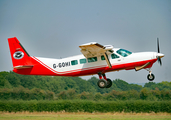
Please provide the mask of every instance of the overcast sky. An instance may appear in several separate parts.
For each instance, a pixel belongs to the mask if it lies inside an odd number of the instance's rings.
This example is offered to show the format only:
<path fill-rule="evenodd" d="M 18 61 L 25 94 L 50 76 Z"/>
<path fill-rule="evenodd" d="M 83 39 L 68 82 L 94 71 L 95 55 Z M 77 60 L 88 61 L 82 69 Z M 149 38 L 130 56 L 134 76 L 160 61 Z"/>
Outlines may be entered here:
<path fill-rule="evenodd" d="M 114 47 L 127 49 L 133 52 L 152 51 L 157 52 L 157 45 L 156 40 L 158 36 L 160 40 L 160 52 L 166 55 L 162 60 L 163 65 L 161 67 L 157 62 L 153 65 L 152 70 L 156 78 L 155 78 L 154 82 L 171 81 L 171 53 L 170 55 L 171 47 L 171 0 L 0 0 L 0 71 L 8 71 L 12 70 L 12 64 L 8 45 L 7 38 L 16 36 L 31 56 L 55 58 L 61 58 L 81 54 L 79 45 L 90 42 L 97 42 L 103 45 L 113 45 Z M 131 83 L 143 83 L 148 82 L 147 77 L 148 71 L 144 70 L 136 72 L 132 70 L 130 71 L 125 71 L 106 73 L 107 77 L 113 79 L 119 78 Z M 87 79 L 91 77 L 91 76 L 83 78 Z"/>

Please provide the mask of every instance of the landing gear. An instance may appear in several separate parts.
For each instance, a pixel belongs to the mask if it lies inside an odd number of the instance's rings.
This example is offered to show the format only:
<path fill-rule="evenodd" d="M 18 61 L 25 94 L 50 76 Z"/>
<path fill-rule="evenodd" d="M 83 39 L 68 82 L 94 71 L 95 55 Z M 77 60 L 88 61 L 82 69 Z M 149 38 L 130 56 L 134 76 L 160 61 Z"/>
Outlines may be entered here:
<path fill-rule="evenodd" d="M 105 74 L 98 73 L 99 77 L 100 80 L 97 82 L 97 85 L 101 88 L 110 88 L 112 85 L 112 81 L 110 79 L 106 78 Z M 103 80 L 102 78 L 103 75 Z"/>
<path fill-rule="evenodd" d="M 107 85 L 107 81 L 103 79 L 100 79 L 97 83 L 97 85 L 101 88 L 106 88 Z"/>
<path fill-rule="evenodd" d="M 152 74 L 152 70 L 151 69 L 147 69 L 148 72 L 149 70 L 149 75 L 148 73 L 147 78 L 149 81 L 153 81 L 155 78 L 154 74 Z"/>
<path fill-rule="evenodd" d="M 107 79 L 107 84 L 106 88 L 110 88 L 112 85 L 112 81 L 109 79 Z"/>
<path fill-rule="evenodd" d="M 148 73 L 147 78 L 149 81 L 153 81 L 155 78 L 154 74 L 149 74 Z"/>

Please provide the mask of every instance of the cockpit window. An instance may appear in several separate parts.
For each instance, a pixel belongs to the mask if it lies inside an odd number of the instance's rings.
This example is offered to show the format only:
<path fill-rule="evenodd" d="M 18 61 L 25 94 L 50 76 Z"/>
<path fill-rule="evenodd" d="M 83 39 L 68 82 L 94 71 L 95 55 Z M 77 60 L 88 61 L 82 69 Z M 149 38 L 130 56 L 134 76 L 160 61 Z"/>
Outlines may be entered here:
<path fill-rule="evenodd" d="M 118 49 L 120 50 L 116 51 L 117 53 L 124 57 L 126 57 L 131 54 L 133 53 L 124 49 Z"/>

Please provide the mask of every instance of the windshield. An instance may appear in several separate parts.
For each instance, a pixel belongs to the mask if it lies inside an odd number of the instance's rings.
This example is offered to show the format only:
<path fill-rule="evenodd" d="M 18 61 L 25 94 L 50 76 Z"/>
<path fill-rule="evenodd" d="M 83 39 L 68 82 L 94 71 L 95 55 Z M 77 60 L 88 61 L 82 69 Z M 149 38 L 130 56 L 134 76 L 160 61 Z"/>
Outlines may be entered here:
<path fill-rule="evenodd" d="M 126 57 L 131 54 L 133 53 L 124 49 L 120 49 L 116 51 L 117 53 L 124 57 Z"/>

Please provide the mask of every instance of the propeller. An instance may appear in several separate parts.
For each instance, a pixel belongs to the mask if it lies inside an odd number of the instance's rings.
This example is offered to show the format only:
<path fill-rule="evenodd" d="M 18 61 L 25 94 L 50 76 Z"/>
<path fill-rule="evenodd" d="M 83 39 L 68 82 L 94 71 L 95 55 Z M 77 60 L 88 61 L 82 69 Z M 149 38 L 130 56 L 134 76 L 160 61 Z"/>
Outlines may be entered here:
<path fill-rule="evenodd" d="M 157 38 L 157 43 L 158 53 L 157 57 L 158 61 L 162 67 L 162 64 L 160 52 L 159 42 L 159 38 Z"/>

